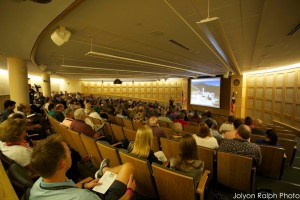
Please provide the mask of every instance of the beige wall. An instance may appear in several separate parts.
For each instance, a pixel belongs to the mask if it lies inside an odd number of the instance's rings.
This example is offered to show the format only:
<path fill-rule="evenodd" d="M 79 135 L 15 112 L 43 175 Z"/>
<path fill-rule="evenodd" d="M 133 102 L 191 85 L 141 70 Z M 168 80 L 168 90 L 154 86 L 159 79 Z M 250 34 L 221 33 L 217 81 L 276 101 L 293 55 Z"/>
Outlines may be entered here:
<path fill-rule="evenodd" d="M 9 92 L 9 87 L 8 72 L 7 70 L 1 70 L 0 68 L 0 95 L 7 95 L 11 94 Z"/>
<path fill-rule="evenodd" d="M 82 92 L 81 88 L 82 90 L 82 82 L 77 80 L 71 79 L 62 79 L 60 82 L 59 87 L 59 91 L 77 92 L 81 92 L 80 93 Z"/>
<path fill-rule="evenodd" d="M 62 91 L 75 92 L 83 92 L 81 91 L 82 85 L 81 87 L 82 82 L 77 80 L 70 79 L 66 79 L 60 78 L 62 79 L 55 78 L 51 78 L 50 85 L 51 83 L 51 92 L 53 91 L 58 92 Z M 34 76 L 30 78 L 29 83 L 33 86 L 34 84 L 42 86 L 42 77 L 36 76 Z M 39 90 L 42 91 L 42 88 Z"/>
<path fill-rule="evenodd" d="M 266 122 L 270 123 L 274 120 L 284 123 L 299 129 L 300 127 L 300 68 L 296 69 L 292 69 L 284 71 L 253 75 L 249 75 L 245 77 L 246 81 L 247 88 L 246 93 L 246 105 L 245 116 L 251 116 L 261 119 Z"/>
<path fill-rule="evenodd" d="M 83 82 L 82 87 L 82 91 L 87 94 L 104 95 L 115 96 L 140 99 L 146 101 L 157 101 L 164 104 L 169 104 L 170 97 L 173 97 L 175 103 L 179 101 L 181 103 L 182 93 L 183 91 L 185 100 L 187 96 L 187 79 L 179 79 L 175 81 L 167 81 L 161 82 L 163 81 L 147 82 L 133 82 L 135 83 L 127 82 L 120 85 L 116 85 L 111 82 Z M 186 107 L 186 100 L 185 101 L 183 106 Z"/>

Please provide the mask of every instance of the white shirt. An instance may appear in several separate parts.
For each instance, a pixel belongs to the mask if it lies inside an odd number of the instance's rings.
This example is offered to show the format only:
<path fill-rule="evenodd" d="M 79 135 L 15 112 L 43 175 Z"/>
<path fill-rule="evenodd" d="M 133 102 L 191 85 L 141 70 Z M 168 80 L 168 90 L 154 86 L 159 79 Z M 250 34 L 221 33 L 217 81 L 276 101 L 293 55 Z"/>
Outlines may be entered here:
<path fill-rule="evenodd" d="M 219 146 L 217 140 L 213 137 L 207 137 L 203 138 L 199 137 L 195 134 L 193 134 L 194 139 L 195 137 L 196 143 L 199 147 L 200 146 L 213 149 L 217 149 Z"/>
<path fill-rule="evenodd" d="M 101 120 L 102 120 L 102 119 L 98 113 L 96 112 L 92 112 L 88 115 L 93 118 L 95 118 Z"/>
<path fill-rule="evenodd" d="M 0 148 L 0 149 L 4 155 L 13 160 L 18 164 L 23 167 L 24 167 L 30 164 L 30 157 L 32 153 L 32 149 L 24 147 L 25 146 L 18 145 L 6 146 L 6 144 L 2 142 L 1 141 Z"/>
<path fill-rule="evenodd" d="M 232 124 L 226 123 L 226 122 L 222 124 L 219 129 L 219 131 L 221 134 L 223 130 L 225 130 L 229 131 L 234 130 L 234 125 Z"/>

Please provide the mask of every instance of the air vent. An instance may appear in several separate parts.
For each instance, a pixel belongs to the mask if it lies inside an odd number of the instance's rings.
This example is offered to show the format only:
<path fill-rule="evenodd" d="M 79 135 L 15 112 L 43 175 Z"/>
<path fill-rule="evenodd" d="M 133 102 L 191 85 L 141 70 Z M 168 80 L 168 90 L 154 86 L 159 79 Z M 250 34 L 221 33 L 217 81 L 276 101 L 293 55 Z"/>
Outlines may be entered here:
<path fill-rule="evenodd" d="M 182 44 L 174 40 L 169 40 L 170 42 L 186 50 L 191 50 Z"/>
<path fill-rule="evenodd" d="M 300 24 L 296 25 L 288 34 L 288 36 L 291 36 L 295 34 L 300 27 Z"/>

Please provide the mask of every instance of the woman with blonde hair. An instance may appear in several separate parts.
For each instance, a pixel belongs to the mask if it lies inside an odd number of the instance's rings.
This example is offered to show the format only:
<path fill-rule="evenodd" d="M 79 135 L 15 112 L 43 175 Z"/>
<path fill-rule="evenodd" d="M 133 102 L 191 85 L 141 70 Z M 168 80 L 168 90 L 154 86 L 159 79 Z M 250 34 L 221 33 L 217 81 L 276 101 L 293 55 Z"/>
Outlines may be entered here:
<path fill-rule="evenodd" d="M 199 132 L 196 132 L 198 133 L 193 135 L 193 136 L 195 139 L 198 146 L 200 146 L 213 149 L 217 149 L 219 146 L 217 141 L 216 138 L 213 137 L 208 126 L 204 123 L 200 123 L 200 127 Z"/>
<path fill-rule="evenodd" d="M 147 159 L 150 163 L 155 162 L 161 164 L 161 163 L 158 159 L 154 154 L 153 150 L 151 149 L 153 141 L 153 134 L 152 130 L 149 126 L 145 125 L 138 129 L 136 134 L 135 141 L 129 145 L 128 150 L 130 153 L 140 158 Z"/>
<path fill-rule="evenodd" d="M 195 181 L 195 185 L 196 187 L 198 181 L 202 175 L 204 167 L 204 162 L 198 159 L 197 149 L 197 145 L 195 140 L 192 135 L 188 134 L 186 134 L 181 137 L 180 142 L 180 148 L 178 158 L 175 162 L 175 169 L 179 171 L 187 173 L 193 177 Z"/>

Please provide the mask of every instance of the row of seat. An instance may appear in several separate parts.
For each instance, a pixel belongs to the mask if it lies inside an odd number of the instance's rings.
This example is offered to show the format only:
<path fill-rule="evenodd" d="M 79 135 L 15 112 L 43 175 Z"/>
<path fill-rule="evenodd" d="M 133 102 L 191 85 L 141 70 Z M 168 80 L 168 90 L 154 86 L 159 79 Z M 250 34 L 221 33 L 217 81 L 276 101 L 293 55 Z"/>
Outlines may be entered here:
<path fill-rule="evenodd" d="M 159 195 L 159 199 L 182 199 L 188 197 L 193 200 L 196 192 L 200 194 L 200 199 L 204 199 L 204 190 L 209 174 L 209 170 L 205 171 L 196 189 L 194 186 L 194 181 L 192 177 L 186 174 L 183 174 L 160 165 L 156 165 L 154 164 L 150 165 L 148 160 L 138 158 L 130 154 L 124 150 L 120 150 L 114 147 L 114 146 L 102 141 L 98 141 L 83 134 L 77 133 L 64 127 L 56 120 L 50 117 L 50 122 L 53 127 L 55 132 L 62 135 L 70 146 L 76 150 L 82 155 L 86 155 L 88 154 L 92 155 L 92 163 L 97 169 L 103 158 L 109 158 L 111 167 L 117 166 L 123 163 L 130 162 L 133 164 L 136 170 L 134 175 L 137 185 L 136 191 L 140 194 L 147 197 L 156 199 Z M 177 180 L 183 183 L 186 183 L 184 187 L 177 182 L 171 181 L 173 184 L 166 185 L 163 183 L 167 180 L 171 180 L 169 176 L 176 177 Z M 105 126 L 111 125 L 108 122 Z M 174 191 L 178 192 L 174 196 Z M 113 128 L 115 126 L 111 124 Z"/>
<path fill-rule="evenodd" d="M 258 168 L 258 172 L 266 175 L 273 176 L 279 176 L 279 179 L 281 179 L 283 173 L 285 160 L 285 150 L 282 148 L 260 145 L 262 150 L 263 158 L 262 164 Z M 85 146 L 87 153 L 93 155 L 93 158 L 102 157 L 97 154 L 97 148 L 104 155 L 104 150 L 101 150 L 101 145 L 106 147 L 106 150 L 111 150 L 112 154 L 116 155 L 117 151 L 113 146 L 105 144 L 100 144 L 103 142 L 96 141 L 82 134 L 75 133 L 69 130 L 70 135 L 78 134 L 77 139 L 83 142 L 76 142 L 81 146 Z M 125 138 L 131 141 L 135 139 L 136 131 L 127 129 L 126 127 L 122 127 L 116 124 L 111 124 L 106 122 L 104 126 L 104 131 L 107 133 L 112 134 L 117 142 Z M 217 159 L 215 155 L 214 150 L 202 147 L 198 147 L 198 151 L 199 159 L 205 162 L 205 169 L 209 170 L 212 176 L 215 176 L 216 167 Z M 161 147 L 167 158 L 169 159 L 172 157 L 177 157 L 179 150 L 179 142 L 169 140 L 164 138 L 160 138 Z M 116 166 L 122 162 L 118 162 L 118 155 L 116 156 L 111 156 L 113 161 L 112 163 L 117 163 Z M 99 158 L 95 165 L 97 167 L 100 162 L 101 162 L 101 158 Z M 159 151 L 158 142 L 154 151 Z M 57 131 L 62 133 L 67 130 L 64 126 L 62 131 Z M 166 131 L 173 131 L 169 128 L 162 128 Z M 62 127 L 57 121 L 56 126 L 58 125 Z M 94 158 L 91 162 L 95 163 Z M 288 155 L 292 155 L 289 151 Z M 123 122 L 126 120 L 122 120 Z M 109 153 L 105 154 L 108 155 Z M 286 140 L 282 139 L 284 141 Z"/>
<path fill-rule="evenodd" d="M 0 199 L 11 200 L 17 200 L 19 199 L 12 185 L 4 167 L 2 163 L 2 160 L 0 160 L 0 175 L 1 179 L 0 190 Z"/>
<path fill-rule="evenodd" d="M 283 137 L 279 137 L 277 141 L 277 143 L 281 145 L 284 148 L 287 159 L 287 160 L 290 164 L 290 166 L 292 166 L 297 150 L 297 144 L 296 139 L 288 139 Z M 265 137 L 261 135 L 253 134 L 252 134 L 249 141 L 254 142 L 258 139 L 264 139 Z"/>

